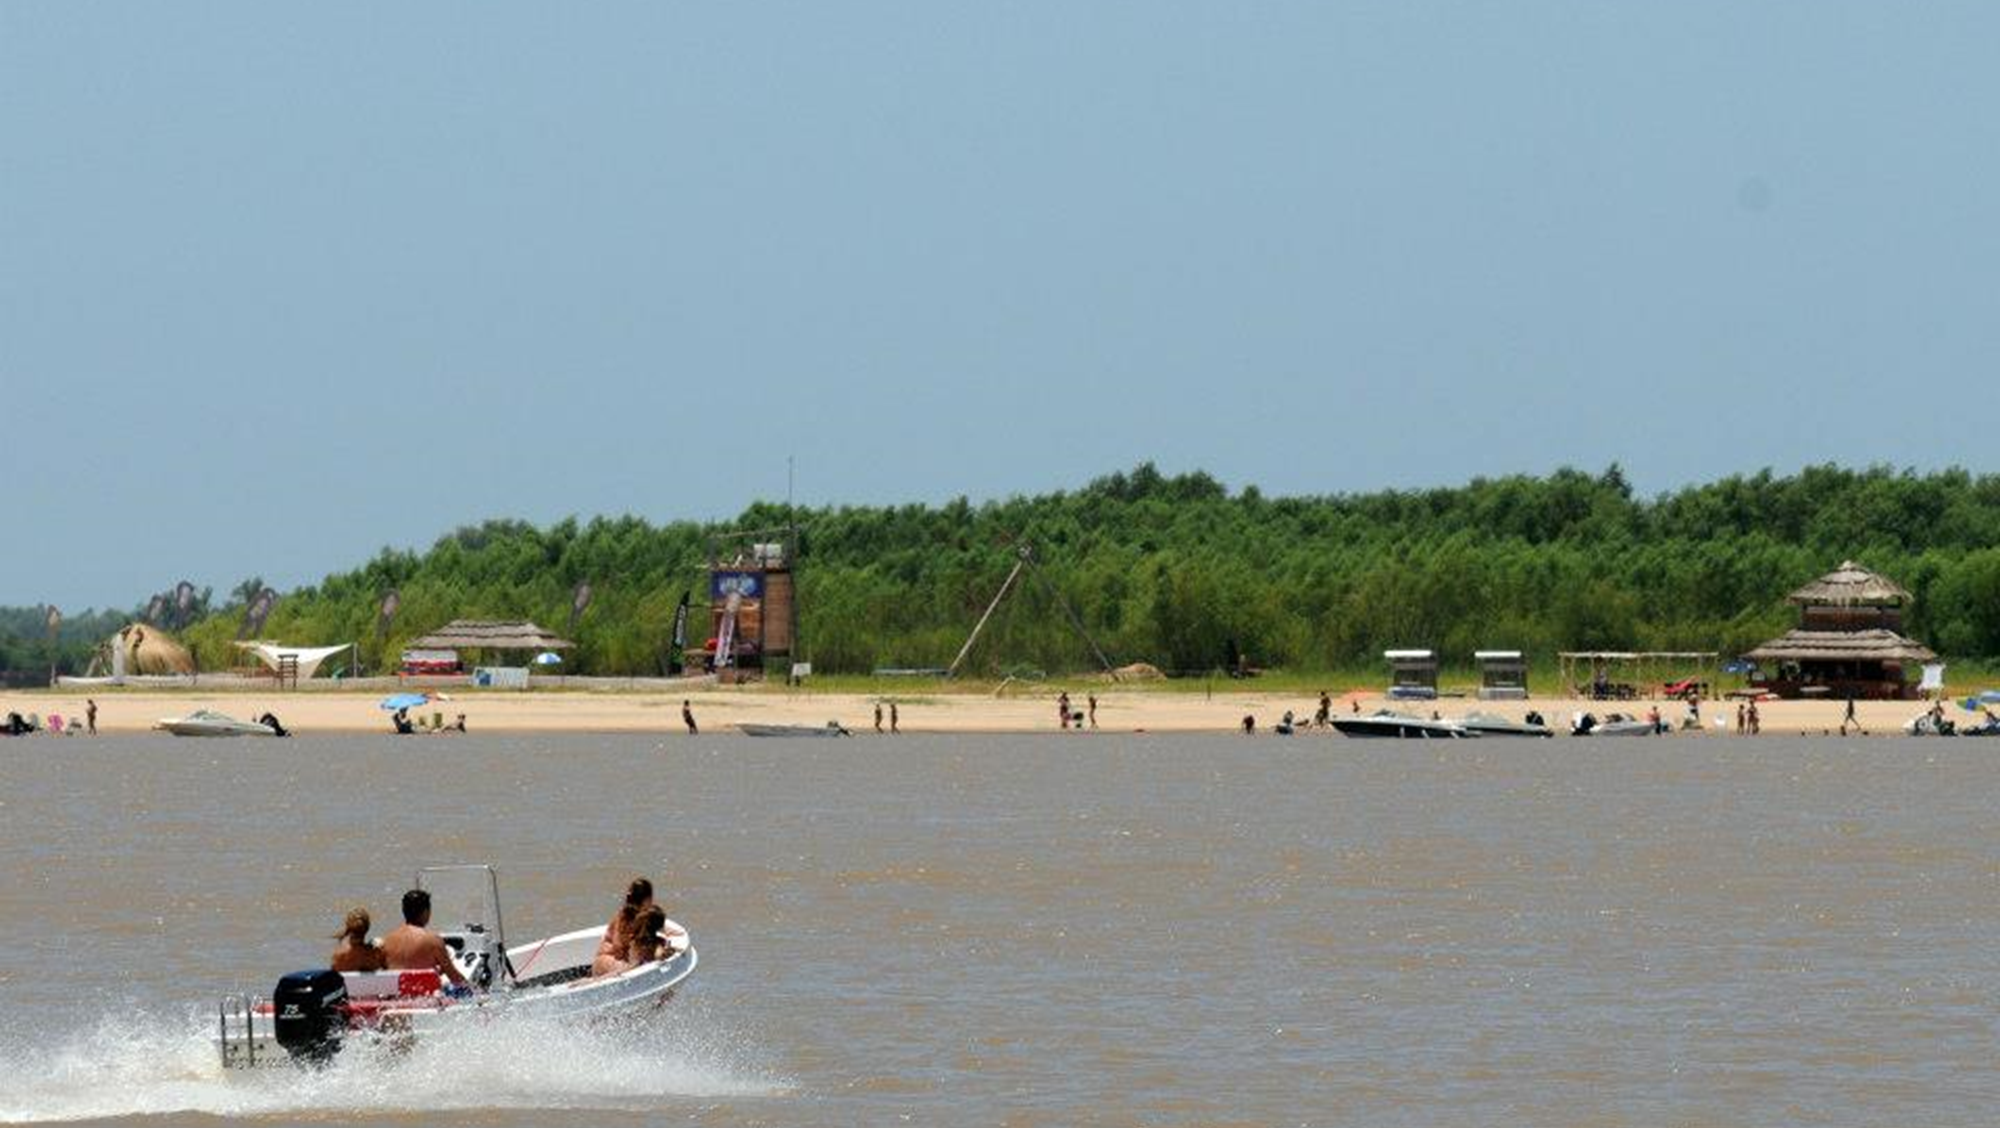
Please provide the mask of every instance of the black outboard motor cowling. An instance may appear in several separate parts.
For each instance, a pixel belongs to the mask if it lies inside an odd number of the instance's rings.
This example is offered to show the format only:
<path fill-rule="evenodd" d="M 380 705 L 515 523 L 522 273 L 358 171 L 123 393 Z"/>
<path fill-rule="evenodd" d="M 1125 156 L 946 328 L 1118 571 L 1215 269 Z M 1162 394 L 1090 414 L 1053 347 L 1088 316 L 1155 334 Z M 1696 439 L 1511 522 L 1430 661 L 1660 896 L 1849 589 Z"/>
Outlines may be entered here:
<path fill-rule="evenodd" d="M 275 1039 L 294 1060 L 312 1064 L 326 1064 L 339 1051 L 346 1026 L 345 1006 L 347 995 L 344 978 L 333 970 L 314 970 L 291 973 L 281 978 L 272 994 Z"/>

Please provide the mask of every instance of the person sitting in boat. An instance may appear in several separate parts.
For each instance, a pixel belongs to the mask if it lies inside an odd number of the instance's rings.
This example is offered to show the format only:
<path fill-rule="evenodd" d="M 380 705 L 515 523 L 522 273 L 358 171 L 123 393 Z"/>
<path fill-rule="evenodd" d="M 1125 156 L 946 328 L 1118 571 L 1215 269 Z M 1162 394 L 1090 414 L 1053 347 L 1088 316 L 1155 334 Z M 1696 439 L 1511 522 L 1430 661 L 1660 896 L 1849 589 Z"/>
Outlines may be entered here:
<path fill-rule="evenodd" d="M 666 917 L 663 909 L 657 903 L 648 905 L 639 912 L 633 924 L 625 959 L 628 968 L 666 959 L 672 946 L 662 933 L 666 926 Z"/>
<path fill-rule="evenodd" d="M 628 925 L 627 937 L 620 951 L 613 953 L 600 952 L 591 969 L 591 977 L 605 977 L 617 975 L 648 963 L 666 959 L 671 950 L 671 944 L 662 934 L 667 925 L 664 911 L 658 904 L 648 904 L 639 910 Z"/>
<path fill-rule="evenodd" d="M 371 926 L 371 917 L 365 908 L 355 907 L 347 913 L 341 931 L 335 935 L 339 942 L 329 963 L 332 970 L 340 972 L 375 972 L 387 969 L 387 958 L 382 949 L 368 939 L 367 934 Z"/>
<path fill-rule="evenodd" d="M 455 986 L 468 987 L 467 981 L 455 964 L 442 938 L 428 928 L 431 912 L 431 898 L 424 889 L 411 889 L 402 896 L 402 911 L 405 923 L 382 938 L 381 948 L 386 958 L 386 970 L 436 970 Z"/>
<path fill-rule="evenodd" d="M 654 903 L 654 887 L 646 877 L 637 877 L 630 882 L 623 901 L 608 923 L 591 969 L 593 975 L 616 974 L 613 965 L 622 963 L 635 920 L 645 907 Z"/>

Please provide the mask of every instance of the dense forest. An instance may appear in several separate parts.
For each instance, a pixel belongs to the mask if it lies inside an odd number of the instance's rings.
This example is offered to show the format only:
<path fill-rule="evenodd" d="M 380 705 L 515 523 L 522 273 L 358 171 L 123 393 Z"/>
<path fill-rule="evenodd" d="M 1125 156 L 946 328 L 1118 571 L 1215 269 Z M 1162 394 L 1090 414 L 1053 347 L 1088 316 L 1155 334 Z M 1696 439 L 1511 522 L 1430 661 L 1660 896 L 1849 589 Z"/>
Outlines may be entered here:
<path fill-rule="evenodd" d="M 1046 583 L 1027 583 L 1003 605 L 968 663 L 974 671 L 1087 669 L 1093 661 L 1052 597 L 1059 590 L 1115 662 L 1146 661 L 1172 671 L 1212 671 L 1234 644 L 1256 665 L 1323 671 L 1372 664 L 1384 647 L 1431 646 L 1460 659 L 1476 648 L 1517 647 L 1542 655 L 1563 648 L 1745 649 L 1791 625 L 1785 593 L 1850 557 L 1899 581 L 1917 596 L 1907 630 L 1952 658 L 2000 658 L 2000 476 L 1813 467 L 1791 476 L 1736 476 L 1652 498 L 1636 497 L 1619 469 L 1476 480 L 1462 487 L 1349 495 L 1266 497 L 1252 485 L 1233 492 L 1205 473 L 1165 476 L 1148 463 L 1071 491 L 981 503 L 809 509 L 758 503 L 740 516 L 736 527 L 798 526 L 804 545 L 799 574 L 803 651 L 823 673 L 947 664 L 1012 565 L 1014 543 L 1034 544 Z M 456 530 L 424 552 L 385 550 L 361 567 L 281 595 L 261 635 L 297 644 L 358 640 L 366 670 L 389 667 L 405 641 L 456 617 L 530 617 L 559 632 L 569 629 L 572 590 L 589 581 L 595 597 L 573 628 L 572 672 L 653 674 L 664 668 L 675 606 L 683 591 L 694 591 L 696 645 L 707 630 L 702 568 L 713 528 L 687 522 L 658 526 L 628 517 L 564 521 L 545 528 L 504 520 Z M 250 579 L 181 631 L 207 669 L 234 663 L 230 645 L 261 582 Z M 1 618 L 0 666 L 46 659 L 32 610 Z M 401 607 L 386 631 L 380 630 L 380 601 L 393 589 Z"/>

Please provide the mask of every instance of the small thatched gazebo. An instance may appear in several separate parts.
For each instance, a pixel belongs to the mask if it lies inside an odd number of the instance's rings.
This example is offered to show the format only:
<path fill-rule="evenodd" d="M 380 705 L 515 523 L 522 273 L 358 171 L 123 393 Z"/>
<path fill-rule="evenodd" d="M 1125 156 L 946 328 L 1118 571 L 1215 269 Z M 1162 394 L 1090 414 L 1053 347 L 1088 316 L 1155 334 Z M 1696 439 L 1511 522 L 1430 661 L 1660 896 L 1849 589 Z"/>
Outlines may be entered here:
<path fill-rule="evenodd" d="M 1848 560 L 1833 571 L 1793 591 L 1787 599 L 1800 608 L 1800 626 L 1744 655 L 1764 668 L 1758 682 L 1781 697 L 1906 698 L 1915 692 L 1906 674 L 1911 666 L 1936 660 L 1935 652 L 1901 634 L 1903 608 L 1914 599 L 1903 587 Z"/>

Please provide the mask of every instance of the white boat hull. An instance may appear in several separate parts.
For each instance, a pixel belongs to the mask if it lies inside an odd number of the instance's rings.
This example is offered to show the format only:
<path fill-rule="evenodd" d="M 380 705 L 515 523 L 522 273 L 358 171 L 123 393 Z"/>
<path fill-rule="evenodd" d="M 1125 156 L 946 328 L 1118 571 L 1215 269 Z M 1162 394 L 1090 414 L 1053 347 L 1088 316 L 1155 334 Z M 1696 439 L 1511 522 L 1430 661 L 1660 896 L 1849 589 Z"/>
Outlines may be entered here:
<path fill-rule="evenodd" d="M 476 1023 L 515 1017 L 562 1021 L 639 1014 L 663 1005 L 695 969 L 699 958 L 684 932 L 670 922 L 665 932 L 674 946 L 667 958 L 611 976 L 592 978 L 588 973 L 604 933 L 603 926 L 579 930 L 506 950 L 516 978 L 491 990 L 456 999 L 441 995 L 384 999 L 357 1020 L 351 1019 L 343 1038 L 424 1038 Z M 258 1068 L 295 1064 L 286 1048 L 278 1042 L 270 1004 L 239 995 L 223 1001 L 216 1042 L 224 1069 Z"/>
<path fill-rule="evenodd" d="M 217 738 L 250 736 L 275 737 L 275 733 L 262 725 L 219 726 L 196 722 L 184 723 L 172 723 L 162 722 L 158 727 L 173 735 L 184 737 Z"/>
<path fill-rule="evenodd" d="M 1384 738 L 1399 739 L 1473 739 L 1477 734 L 1454 722 L 1416 717 L 1385 712 L 1366 716 L 1335 717 L 1330 724 L 1346 737 L 1369 739 Z"/>

